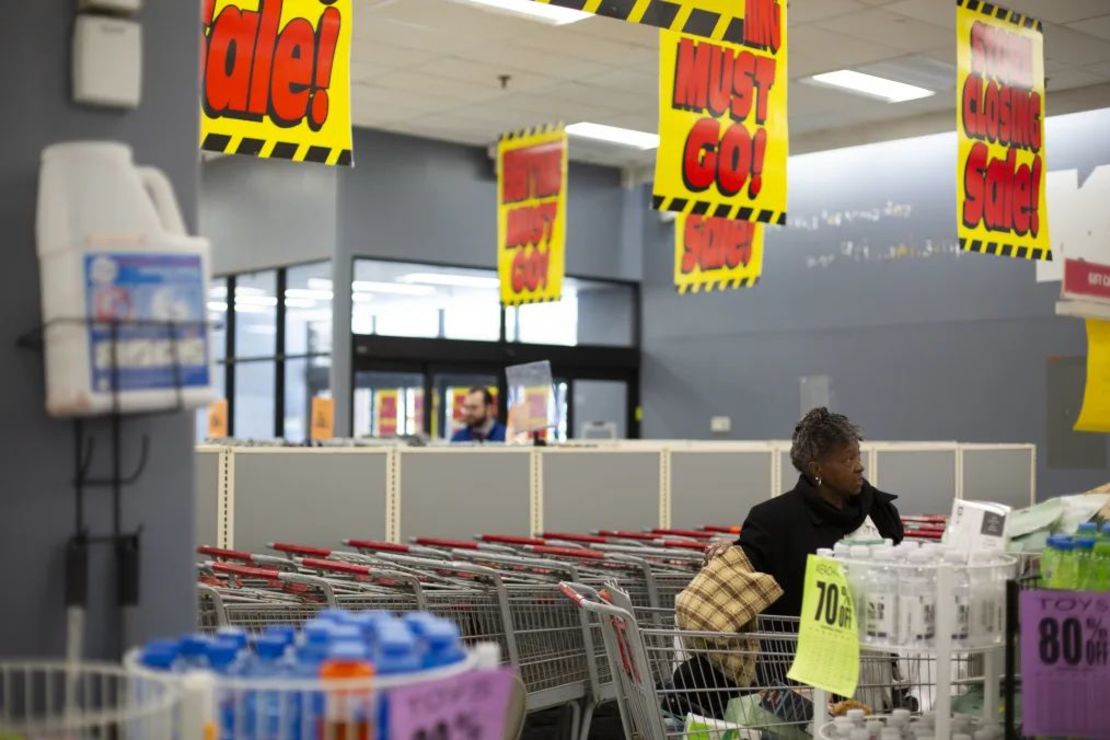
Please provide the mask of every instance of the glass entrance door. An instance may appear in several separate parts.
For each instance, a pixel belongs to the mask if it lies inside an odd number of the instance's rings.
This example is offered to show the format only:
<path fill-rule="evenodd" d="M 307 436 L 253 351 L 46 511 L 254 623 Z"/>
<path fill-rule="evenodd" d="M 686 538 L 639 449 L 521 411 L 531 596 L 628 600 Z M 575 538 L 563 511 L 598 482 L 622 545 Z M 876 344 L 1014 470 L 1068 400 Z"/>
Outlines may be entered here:
<path fill-rule="evenodd" d="M 420 434 L 424 432 L 425 400 L 424 374 L 419 372 L 364 371 L 355 373 L 353 417 L 355 437 L 368 437 L 387 438 Z"/>

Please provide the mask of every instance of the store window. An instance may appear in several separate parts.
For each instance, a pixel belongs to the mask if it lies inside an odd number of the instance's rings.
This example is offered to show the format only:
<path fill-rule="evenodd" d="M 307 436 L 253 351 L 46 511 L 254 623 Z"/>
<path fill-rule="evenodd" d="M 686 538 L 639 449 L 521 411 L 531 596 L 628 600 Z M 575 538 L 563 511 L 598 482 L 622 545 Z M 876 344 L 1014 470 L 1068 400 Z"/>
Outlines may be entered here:
<path fill-rule="evenodd" d="M 569 346 L 587 345 L 594 346 L 633 346 L 635 342 L 636 301 L 634 287 L 625 284 L 586 280 L 567 277 L 564 281 L 562 301 L 534 304 L 511 308 L 506 311 L 506 338 L 512 342 Z"/>
<path fill-rule="evenodd" d="M 214 278 L 208 293 L 208 318 L 214 325 L 212 340 L 216 394 L 229 402 L 229 431 L 234 437 L 268 439 L 284 437 L 292 441 L 305 441 L 312 398 L 329 396 L 332 335 L 332 289 L 330 261 Z M 196 429 L 197 441 L 203 441 L 207 432 L 207 409 L 197 412 Z"/>
<path fill-rule="evenodd" d="M 495 271 L 463 268 L 447 268 L 414 263 L 401 263 L 360 259 L 355 262 L 352 289 L 352 333 L 359 334 L 420 338 L 436 338 L 462 340 L 497 341 L 500 337 L 501 314 L 498 279 Z"/>
<path fill-rule="evenodd" d="M 276 351 L 277 323 L 277 270 L 239 275 L 235 278 L 233 308 L 235 315 L 234 346 L 236 358 L 263 357 L 273 357 Z"/>

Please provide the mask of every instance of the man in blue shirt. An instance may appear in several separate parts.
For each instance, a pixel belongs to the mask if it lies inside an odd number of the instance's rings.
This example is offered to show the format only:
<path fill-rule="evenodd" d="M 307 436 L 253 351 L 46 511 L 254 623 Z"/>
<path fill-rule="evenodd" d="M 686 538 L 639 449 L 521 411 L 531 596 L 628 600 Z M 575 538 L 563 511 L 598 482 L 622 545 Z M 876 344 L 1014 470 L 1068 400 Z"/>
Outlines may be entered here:
<path fill-rule="evenodd" d="M 462 406 L 465 425 L 452 436 L 451 442 L 504 442 L 506 438 L 506 426 L 496 419 L 494 398 L 487 388 L 475 387 L 470 390 Z"/>

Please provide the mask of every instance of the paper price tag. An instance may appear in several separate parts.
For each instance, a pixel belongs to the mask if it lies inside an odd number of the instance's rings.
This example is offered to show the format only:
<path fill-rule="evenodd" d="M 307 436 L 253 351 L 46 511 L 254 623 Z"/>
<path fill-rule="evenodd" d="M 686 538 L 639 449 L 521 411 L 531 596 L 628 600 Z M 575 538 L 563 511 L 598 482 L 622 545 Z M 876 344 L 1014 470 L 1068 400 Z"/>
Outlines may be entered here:
<path fill-rule="evenodd" d="M 1023 735 L 1105 737 L 1110 724 L 1110 702 L 1106 701 L 1106 688 L 1110 681 L 1110 595 L 1102 593 L 1039 590 L 1021 592 L 1019 606 L 1022 684 Z"/>
<path fill-rule="evenodd" d="M 209 404 L 207 412 L 207 439 L 213 439 L 224 438 L 228 436 L 228 403 L 226 399 L 219 399 Z"/>
<path fill-rule="evenodd" d="M 449 679 L 393 689 L 389 694 L 389 719 L 390 737 L 396 740 L 503 740 L 513 674 L 508 668 L 465 673 Z"/>
<path fill-rule="evenodd" d="M 313 441 L 327 440 L 334 437 L 334 400 L 330 398 L 314 397 L 311 402 L 311 421 L 310 434 Z"/>
<path fill-rule="evenodd" d="M 810 555 L 807 560 L 798 644 L 795 660 L 788 674 L 788 678 L 849 698 L 855 693 L 859 676 L 859 641 L 856 608 L 842 565 L 834 560 Z"/>

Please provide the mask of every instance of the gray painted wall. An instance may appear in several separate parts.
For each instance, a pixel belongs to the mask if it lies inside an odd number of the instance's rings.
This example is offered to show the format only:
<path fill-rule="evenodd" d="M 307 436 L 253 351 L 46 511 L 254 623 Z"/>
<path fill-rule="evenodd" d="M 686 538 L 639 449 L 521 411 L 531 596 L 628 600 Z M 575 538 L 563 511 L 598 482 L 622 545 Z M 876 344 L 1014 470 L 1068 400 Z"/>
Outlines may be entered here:
<path fill-rule="evenodd" d="M 161 167 L 173 181 L 188 225 L 196 228 L 197 158 L 197 105 L 198 9 L 195 2 L 148 2 L 141 16 L 144 36 L 143 102 L 137 112 L 121 113 L 78 108 L 69 102 L 69 52 L 74 3 L 68 0 L 10 3 L 0 30 L 0 47 L 5 48 L 4 89 L 10 100 L 3 123 L 0 214 L 5 233 L 5 268 L 0 273 L 0 289 L 5 297 L 0 332 L 7 357 L 0 370 L 0 418 L 4 419 L 0 447 L 0 562 L 0 592 L 7 596 L 0 627 L 0 656 L 48 656 L 61 654 L 64 639 L 63 548 L 75 524 L 72 488 L 74 448 L 72 423 L 45 415 L 42 360 L 36 353 L 15 348 L 16 338 L 40 322 L 39 281 L 34 235 L 38 158 L 43 146 L 63 140 L 102 138 L 126 141 L 135 148 L 136 161 Z M 124 528 L 143 527 L 142 606 L 136 614 L 130 641 L 189 630 L 194 623 L 192 414 L 178 413 L 126 421 L 124 466 L 136 458 L 141 434 L 150 434 L 150 459 L 143 477 L 124 496 Z M 114 573 L 108 548 L 97 547 L 92 561 L 87 637 L 90 656 L 109 657 L 119 644 L 118 624 L 113 620 Z M 88 527 L 101 534 L 110 526 L 107 494 L 92 490 L 86 500 Z M 96 426 L 100 453 L 109 448 L 103 426 Z M 102 454 L 93 463 L 93 475 L 107 472 Z"/>
<path fill-rule="evenodd" d="M 1039 494 L 1042 498 L 1106 481 L 1107 470 L 1051 470 L 1046 463 L 1046 364 L 1051 355 L 1085 355 L 1083 322 L 1052 316 L 1059 283 L 1035 284 L 1033 263 L 957 252 L 955 241 L 955 135 L 944 134 L 793 157 L 790 161 L 790 228 L 767 233 L 764 279 L 755 289 L 720 294 L 677 296 L 672 286 L 673 227 L 650 215 L 645 219 L 643 303 L 644 359 L 642 386 L 645 437 L 708 438 L 710 415 L 730 415 L 734 438 L 786 438 L 800 413 L 800 376 L 829 375 L 835 405 L 863 425 L 872 439 L 1034 442 L 1039 445 Z M 1049 119 L 1047 137 L 1050 169 L 1089 169 L 1110 162 L 1110 110 Z M 826 222 L 836 212 L 844 218 L 838 227 Z"/>
<path fill-rule="evenodd" d="M 200 199 L 200 224 L 202 232 L 212 243 L 212 269 L 215 274 L 227 274 L 331 258 L 336 240 L 336 171 L 332 168 L 242 157 L 222 157 L 206 162 L 202 168 Z"/>

